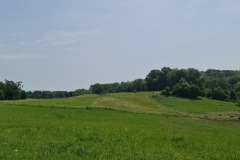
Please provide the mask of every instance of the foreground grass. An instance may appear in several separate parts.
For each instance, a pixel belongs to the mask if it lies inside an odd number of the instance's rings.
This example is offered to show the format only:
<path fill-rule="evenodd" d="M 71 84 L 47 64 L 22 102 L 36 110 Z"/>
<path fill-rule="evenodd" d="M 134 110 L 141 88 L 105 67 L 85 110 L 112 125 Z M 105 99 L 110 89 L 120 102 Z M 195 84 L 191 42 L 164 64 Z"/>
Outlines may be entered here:
<path fill-rule="evenodd" d="M 227 125 L 204 122 L 185 118 L 160 116 L 146 114 L 124 113 L 119 111 L 88 109 L 63 109 L 22 106 L 6 105 L 1 104 L 0 109 L 0 159 L 238 159 L 240 156 L 240 141 L 239 137 L 240 129 L 239 125 Z"/>
<path fill-rule="evenodd" d="M 159 93 L 141 92 L 143 93 L 123 93 L 109 94 L 101 96 L 93 95 L 89 95 L 70 98 L 45 100 L 4 101 L 0 103 L 0 159 L 185 159 L 240 159 L 240 132 L 239 121 L 231 119 L 231 121 L 221 120 L 204 120 L 193 118 L 202 114 L 214 117 L 220 113 L 239 112 L 239 108 L 232 103 L 210 100 L 204 98 L 197 100 L 193 100 L 171 97 L 151 96 Z"/>

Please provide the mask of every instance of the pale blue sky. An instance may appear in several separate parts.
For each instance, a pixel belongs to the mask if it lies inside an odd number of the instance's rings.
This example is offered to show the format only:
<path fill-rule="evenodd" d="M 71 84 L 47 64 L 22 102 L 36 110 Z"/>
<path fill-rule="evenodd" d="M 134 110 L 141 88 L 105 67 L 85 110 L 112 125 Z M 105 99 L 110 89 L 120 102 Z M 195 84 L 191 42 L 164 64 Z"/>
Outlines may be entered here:
<path fill-rule="evenodd" d="M 78 88 L 87 88 L 92 84 L 98 82 L 103 83 L 118 82 L 143 78 L 153 69 L 159 69 L 165 66 L 181 68 L 193 67 L 201 70 L 205 70 L 210 68 L 240 70 L 240 0 L 131 0 L 0 0 L 0 80 L 7 79 L 17 81 L 23 81 L 25 90 L 74 90 Z"/>

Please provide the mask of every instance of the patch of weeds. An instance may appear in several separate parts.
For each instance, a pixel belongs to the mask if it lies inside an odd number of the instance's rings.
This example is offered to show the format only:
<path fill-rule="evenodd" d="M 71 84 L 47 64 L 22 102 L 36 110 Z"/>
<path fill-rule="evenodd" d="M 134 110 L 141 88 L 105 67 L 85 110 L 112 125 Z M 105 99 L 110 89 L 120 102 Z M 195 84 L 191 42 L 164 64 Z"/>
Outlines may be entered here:
<path fill-rule="evenodd" d="M 87 105 L 86 109 L 92 110 L 93 108 L 94 107 L 88 106 Z"/>
<path fill-rule="evenodd" d="M 176 143 L 183 142 L 184 141 L 184 137 L 174 137 L 170 139 L 171 141 L 172 142 Z"/>
<path fill-rule="evenodd" d="M 66 117 L 62 114 L 57 113 L 53 113 L 53 115 L 60 119 L 62 119 Z"/>
<path fill-rule="evenodd" d="M 80 157 L 84 157 L 88 155 L 88 152 L 86 148 L 82 147 L 80 149 L 79 147 L 76 151 L 76 155 L 78 155 Z"/>
<path fill-rule="evenodd" d="M 78 140 L 82 142 L 97 142 L 101 141 L 101 140 L 98 134 L 94 132 L 86 133 L 80 132 L 82 133 L 80 133 L 76 135 L 77 139 Z"/>
<path fill-rule="evenodd" d="M 58 152 L 60 153 L 64 152 L 71 151 L 71 150 L 73 146 L 73 144 L 67 143 L 68 144 L 63 144 L 58 147 Z"/>

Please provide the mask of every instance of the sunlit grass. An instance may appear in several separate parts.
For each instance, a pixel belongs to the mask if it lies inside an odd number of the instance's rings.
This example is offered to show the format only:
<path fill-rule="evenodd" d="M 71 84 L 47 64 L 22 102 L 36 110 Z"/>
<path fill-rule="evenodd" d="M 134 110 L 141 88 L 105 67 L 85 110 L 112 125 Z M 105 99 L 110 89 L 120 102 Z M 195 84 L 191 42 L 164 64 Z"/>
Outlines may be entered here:
<path fill-rule="evenodd" d="M 100 96 L 94 95 L 82 95 L 84 96 L 80 96 L 69 98 L 64 98 L 46 99 L 32 99 L 16 101 L 7 101 L 1 103 L 23 106 L 28 106 L 43 107 L 60 108 L 80 108 L 88 106 L 92 106 L 90 105 Z"/>
<path fill-rule="evenodd" d="M 143 114 L 139 114 L 105 110 L 69 109 L 41 108 L 8 105 L 0 107 L 0 138 L 1 142 L 0 151 L 0 159 L 231 159 L 238 158 L 240 155 L 239 137 L 240 129 L 237 125 L 225 125 L 208 123 L 184 118 L 170 117 Z"/>
<path fill-rule="evenodd" d="M 187 99 L 183 98 L 169 97 L 155 97 L 157 98 L 153 98 L 162 105 L 170 108 L 175 109 L 182 111 L 193 112 L 201 113 L 208 112 L 214 112 L 231 111 L 240 110 L 240 106 L 239 108 L 235 103 L 222 101 L 212 100 L 205 98 L 200 98 L 196 100 Z"/>
<path fill-rule="evenodd" d="M 60 99 L 40 100 L 8 101 L 0 102 L 0 159 L 89 159 L 184 159 L 239 159 L 240 155 L 240 141 L 239 137 L 240 129 L 239 124 L 236 120 L 225 123 L 225 120 L 217 121 L 196 119 L 192 117 L 192 113 L 201 114 L 230 111 L 235 111 L 239 109 L 234 103 L 210 100 L 203 98 L 198 100 L 194 100 L 170 97 L 169 98 L 158 96 L 156 97 L 159 93 L 140 92 L 142 93 L 119 93 L 103 95 L 90 95 Z"/>

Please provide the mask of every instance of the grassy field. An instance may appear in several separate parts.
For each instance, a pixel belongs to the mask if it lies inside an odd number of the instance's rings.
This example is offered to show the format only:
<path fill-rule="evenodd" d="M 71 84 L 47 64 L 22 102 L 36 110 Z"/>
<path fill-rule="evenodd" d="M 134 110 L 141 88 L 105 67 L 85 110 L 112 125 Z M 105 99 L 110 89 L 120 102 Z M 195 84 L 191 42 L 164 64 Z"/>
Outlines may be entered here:
<path fill-rule="evenodd" d="M 121 93 L 102 95 L 104 96 L 90 95 L 63 99 L 41 100 L 30 100 L 10 102 L 6 101 L 0 102 L 0 159 L 109 159 L 197 159 L 240 159 L 240 128 L 239 121 L 234 117 L 223 117 L 224 113 L 231 114 L 239 115 L 240 108 L 231 103 L 210 100 L 206 99 L 192 100 L 170 97 L 168 98 L 159 96 L 151 97 L 157 93 L 147 93 Z M 202 115 L 209 117 L 204 119 L 195 117 L 202 116 Z M 218 117 L 214 117 L 217 113 Z"/>

